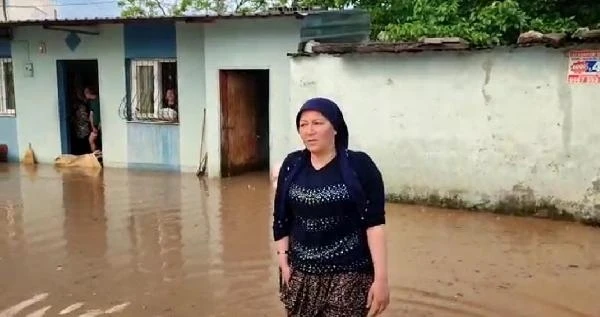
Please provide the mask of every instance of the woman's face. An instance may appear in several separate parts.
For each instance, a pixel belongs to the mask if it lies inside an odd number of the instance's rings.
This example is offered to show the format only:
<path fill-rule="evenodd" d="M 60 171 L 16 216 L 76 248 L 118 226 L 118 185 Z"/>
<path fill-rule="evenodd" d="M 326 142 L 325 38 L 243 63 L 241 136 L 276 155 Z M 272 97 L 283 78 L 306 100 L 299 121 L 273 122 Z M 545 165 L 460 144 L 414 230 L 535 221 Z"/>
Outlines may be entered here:
<path fill-rule="evenodd" d="M 175 101 L 175 94 L 173 90 L 171 89 L 170 89 L 166 91 L 166 98 L 167 102 L 172 103 L 176 102 Z"/>
<path fill-rule="evenodd" d="M 299 125 L 299 133 L 302 140 L 307 149 L 312 153 L 322 153 L 335 148 L 335 138 L 336 132 L 331 122 L 324 117 L 320 112 L 309 110 L 303 112 L 301 115 Z"/>

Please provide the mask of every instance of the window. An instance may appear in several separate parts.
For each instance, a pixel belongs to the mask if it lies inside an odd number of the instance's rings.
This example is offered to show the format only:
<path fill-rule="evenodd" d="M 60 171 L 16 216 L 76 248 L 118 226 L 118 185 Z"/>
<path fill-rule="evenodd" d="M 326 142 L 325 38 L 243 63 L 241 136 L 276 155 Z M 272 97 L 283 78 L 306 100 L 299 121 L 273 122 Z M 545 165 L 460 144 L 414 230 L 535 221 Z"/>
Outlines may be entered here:
<path fill-rule="evenodd" d="M 154 60 L 132 60 L 131 65 L 131 93 L 132 115 L 134 120 L 175 121 L 177 121 L 177 114 L 178 110 L 177 99 L 177 65 L 176 60 L 164 59 L 158 59 Z"/>
<path fill-rule="evenodd" d="M 7 115 L 15 115 L 16 111 L 15 106 L 15 100 L 12 59 L 8 58 L 0 58 L 0 78 L 1 76 L 0 85 L 0 114 Z"/>

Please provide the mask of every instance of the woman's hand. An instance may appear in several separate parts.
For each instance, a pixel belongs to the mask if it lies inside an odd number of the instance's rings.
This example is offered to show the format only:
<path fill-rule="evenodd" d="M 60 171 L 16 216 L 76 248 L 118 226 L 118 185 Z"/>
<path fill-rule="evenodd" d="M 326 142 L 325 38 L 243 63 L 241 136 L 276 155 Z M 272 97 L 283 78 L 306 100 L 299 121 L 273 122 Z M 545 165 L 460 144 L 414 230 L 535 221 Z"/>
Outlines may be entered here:
<path fill-rule="evenodd" d="M 277 188 L 277 183 L 280 171 L 282 164 L 280 163 L 275 164 L 275 165 L 271 171 L 271 181 L 273 189 L 276 190 Z"/>
<path fill-rule="evenodd" d="M 369 308 L 368 316 L 371 317 L 380 315 L 387 307 L 389 303 L 389 289 L 388 284 L 386 280 L 375 280 L 372 285 L 369 291 L 367 299 L 367 308 Z"/>
<path fill-rule="evenodd" d="M 291 277 L 291 268 L 289 265 L 285 265 L 281 267 L 283 283 L 287 286 L 289 286 L 289 282 Z"/>
<path fill-rule="evenodd" d="M 370 308 L 368 316 L 376 316 L 382 313 L 387 307 L 389 303 L 389 293 L 387 267 L 387 253 L 385 232 L 384 225 L 380 225 L 367 228 L 367 234 L 368 242 L 371 253 L 374 266 L 374 280 L 369 291 L 367 301 L 367 307 Z"/>
<path fill-rule="evenodd" d="M 289 281 L 291 274 L 291 268 L 288 261 L 289 238 L 290 237 L 286 236 L 276 242 L 276 247 L 278 258 L 278 265 L 281 271 L 282 279 L 282 284 L 287 285 Z"/>

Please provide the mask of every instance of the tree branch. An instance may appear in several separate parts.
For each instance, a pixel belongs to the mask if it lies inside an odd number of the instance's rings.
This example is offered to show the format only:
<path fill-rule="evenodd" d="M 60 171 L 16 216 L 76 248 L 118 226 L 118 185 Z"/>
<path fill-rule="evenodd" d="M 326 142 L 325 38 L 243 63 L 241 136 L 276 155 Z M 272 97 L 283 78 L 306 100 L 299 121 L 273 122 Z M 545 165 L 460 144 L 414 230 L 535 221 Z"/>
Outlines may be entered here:
<path fill-rule="evenodd" d="M 237 4 L 235 8 L 234 13 L 237 13 L 242 7 L 242 6 L 248 2 L 248 0 L 239 0 L 239 2 L 237 2 Z"/>
<path fill-rule="evenodd" d="M 162 5 L 161 1 L 160 0 L 156 0 L 156 4 L 161 11 L 162 11 L 163 15 L 166 15 L 164 16 L 168 15 L 163 6 Z"/>
<path fill-rule="evenodd" d="M 2 9 L 3 13 L 4 21 L 8 21 L 7 8 L 7 2 L 6 0 L 2 0 Z"/>

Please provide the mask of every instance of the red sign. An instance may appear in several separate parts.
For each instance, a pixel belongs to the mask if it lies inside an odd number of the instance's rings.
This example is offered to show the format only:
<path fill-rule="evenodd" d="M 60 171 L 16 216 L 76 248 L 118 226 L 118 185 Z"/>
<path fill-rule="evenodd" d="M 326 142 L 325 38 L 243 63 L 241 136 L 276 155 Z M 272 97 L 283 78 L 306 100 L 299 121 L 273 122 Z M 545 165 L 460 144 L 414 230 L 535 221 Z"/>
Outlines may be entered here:
<path fill-rule="evenodd" d="M 569 58 L 568 81 L 570 83 L 597 84 L 600 83 L 600 50 L 580 50 L 578 51 L 573 51 L 569 52 Z"/>

